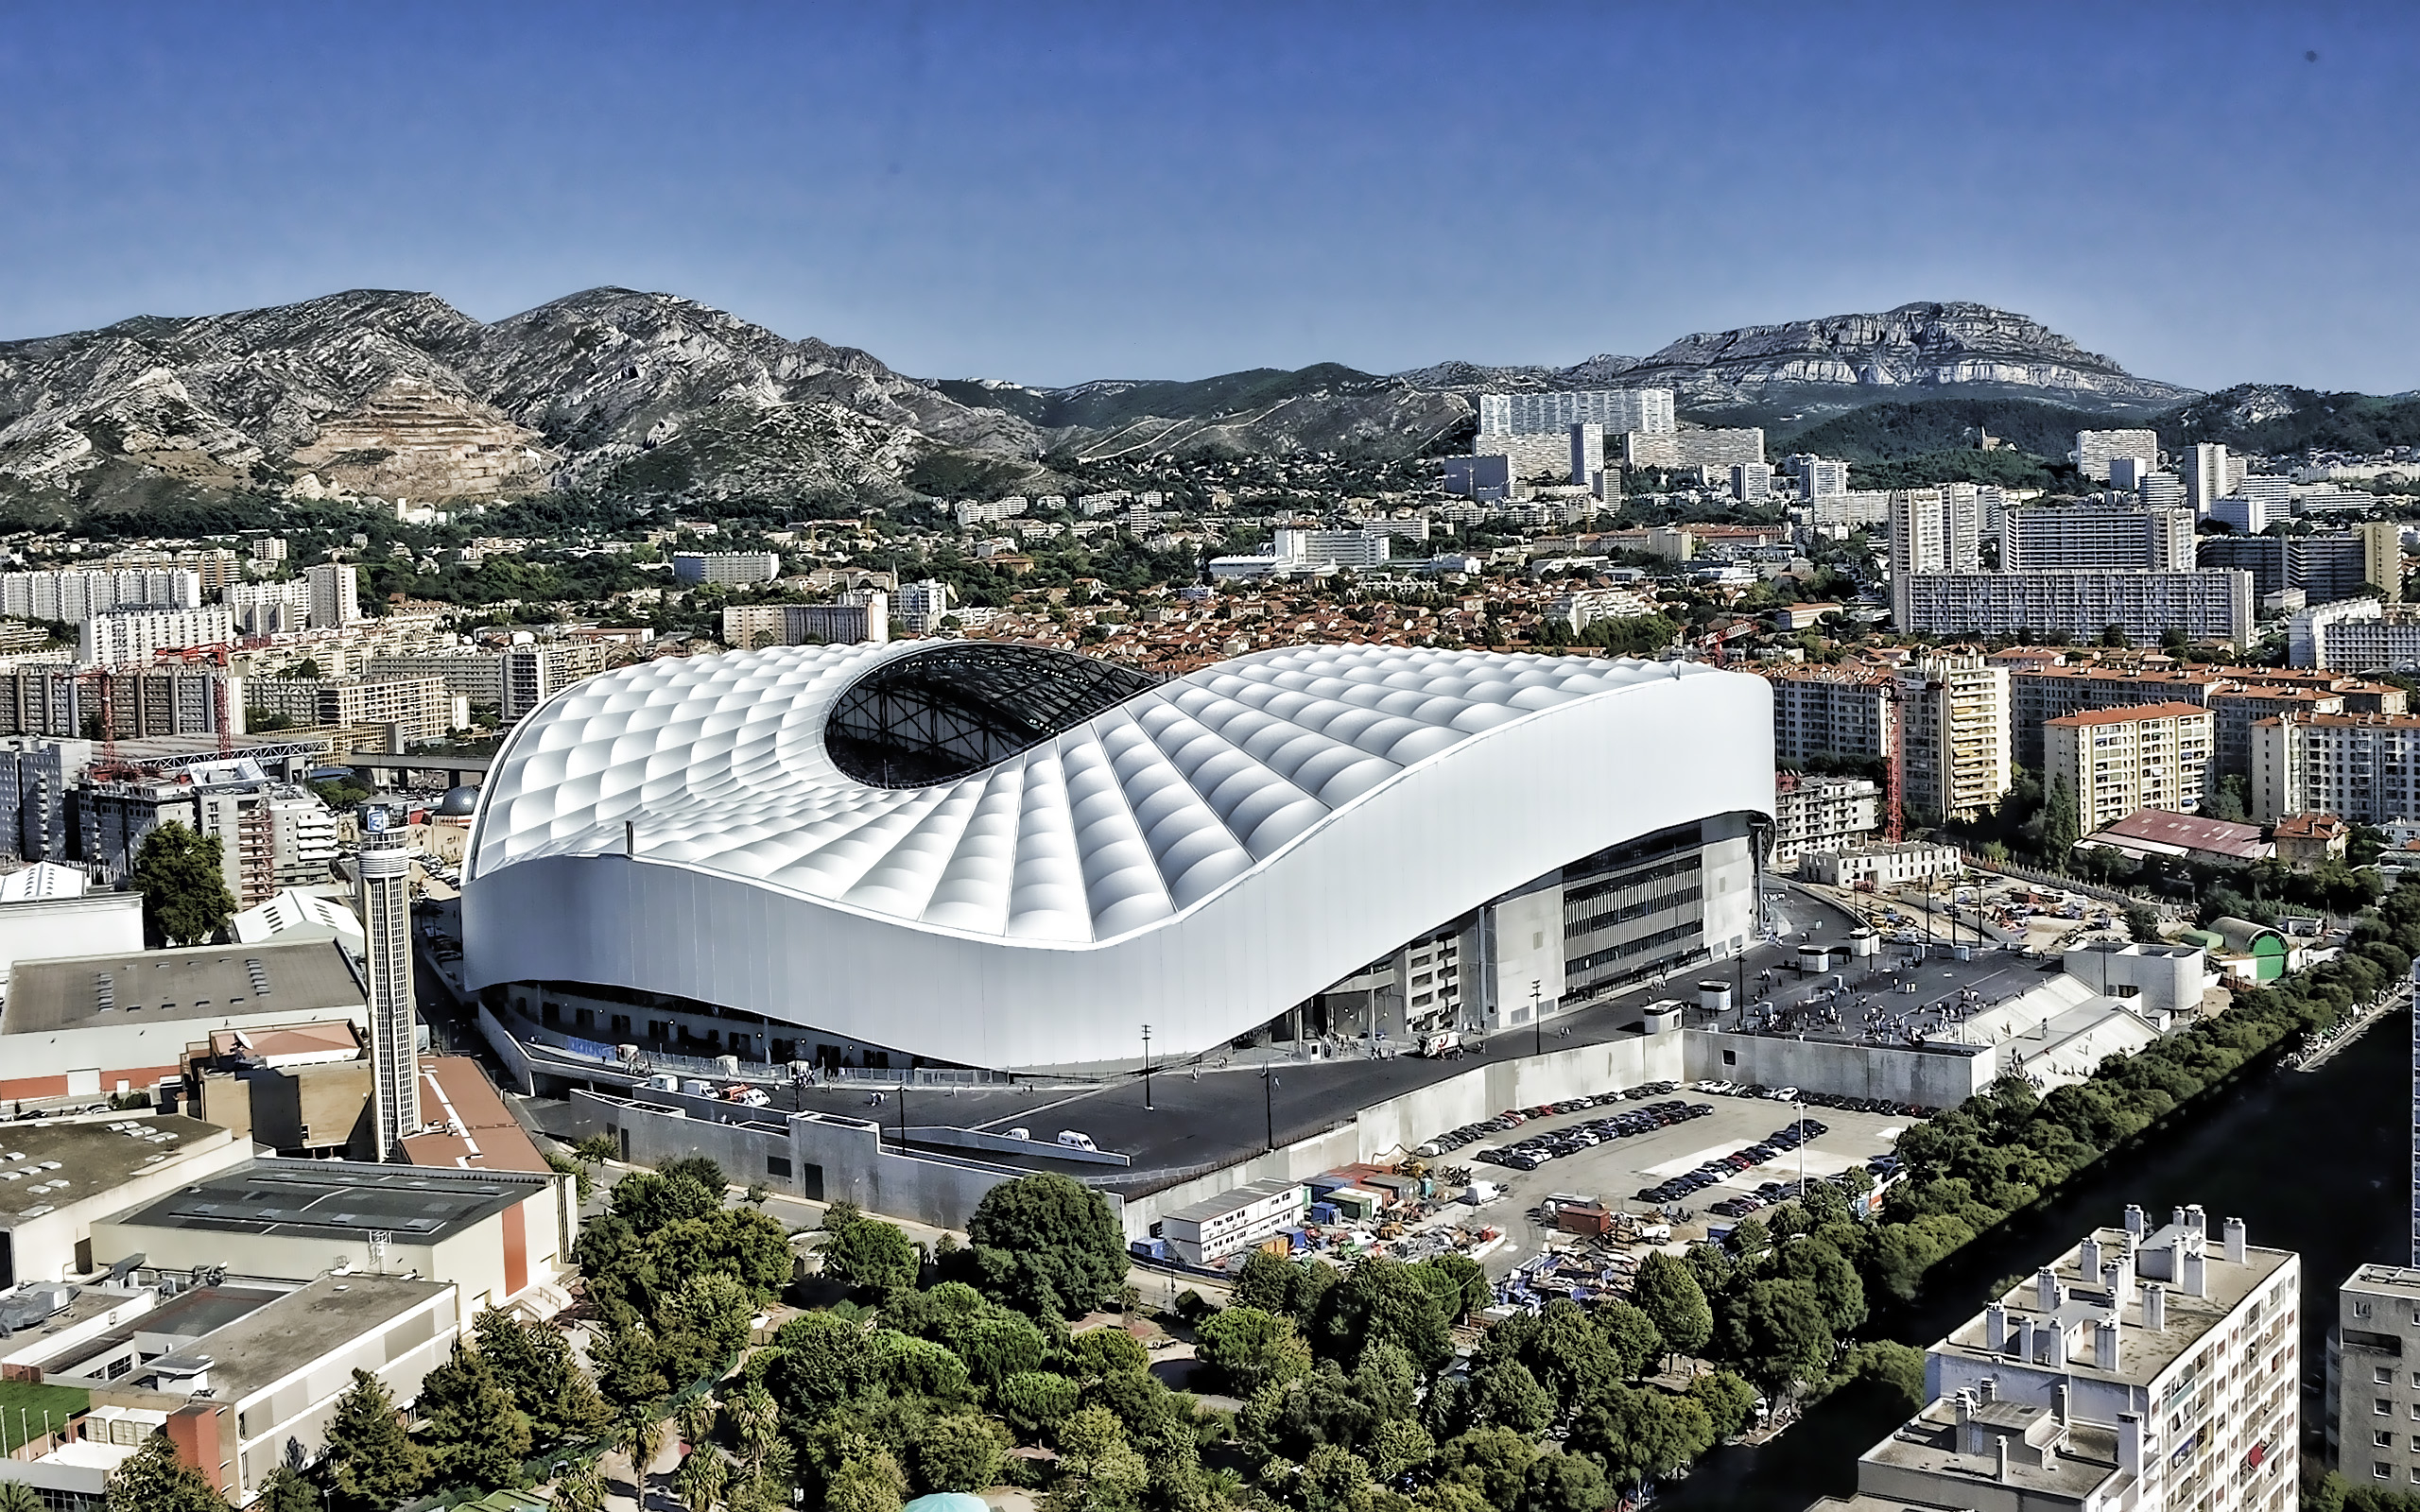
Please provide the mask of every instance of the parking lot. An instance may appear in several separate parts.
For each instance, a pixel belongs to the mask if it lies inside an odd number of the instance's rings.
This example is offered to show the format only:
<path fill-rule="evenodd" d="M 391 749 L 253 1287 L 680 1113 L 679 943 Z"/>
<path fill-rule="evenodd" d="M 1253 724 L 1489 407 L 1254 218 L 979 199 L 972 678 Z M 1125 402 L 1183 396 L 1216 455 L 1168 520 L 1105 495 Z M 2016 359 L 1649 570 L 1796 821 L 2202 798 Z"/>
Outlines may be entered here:
<path fill-rule="evenodd" d="M 1444 1162 L 1470 1162 L 1474 1179 L 1501 1183 L 1506 1194 L 1481 1209 L 1484 1221 L 1504 1229 L 1509 1241 L 1484 1258 L 1491 1276 L 1500 1276 L 1540 1249 L 1553 1230 L 1535 1214 L 1541 1204 L 1557 1195 L 1599 1200 L 1608 1209 L 1675 1214 L 1674 1240 L 1704 1236 L 1709 1222 L 1720 1228 L 1734 1220 L 1709 1211 L 1711 1205 L 1733 1198 L 1754 1200 L 1760 1185 L 1795 1183 L 1803 1174 L 1810 1181 L 1835 1176 L 1891 1153 L 1898 1133 L 1913 1121 L 1906 1116 L 1809 1107 L 1806 1119 L 1826 1128 L 1794 1148 L 1668 1205 L 1640 1201 L 1635 1194 L 1755 1144 L 1796 1122 L 1796 1108 L 1771 1100 L 1681 1090 L 1663 1095 L 1536 1120 L 1442 1156 Z M 1616 1137 L 1523 1172 L 1477 1159 L 1483 1151 L 1534 1134 L 1582 1125 L 1608 1116 L 1674 1102 L 1709 1110 L 1642 1133 Z"/>

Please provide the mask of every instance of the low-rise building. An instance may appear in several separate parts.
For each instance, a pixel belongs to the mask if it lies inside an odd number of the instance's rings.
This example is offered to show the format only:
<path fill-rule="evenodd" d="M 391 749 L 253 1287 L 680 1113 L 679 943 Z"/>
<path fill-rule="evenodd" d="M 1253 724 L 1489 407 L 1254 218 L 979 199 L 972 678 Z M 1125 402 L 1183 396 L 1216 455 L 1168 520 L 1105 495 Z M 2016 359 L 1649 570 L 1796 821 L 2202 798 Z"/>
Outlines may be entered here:
<path fill-rule="evenodd" d="M 150 1200 L 251 1160 L 251 1145 L 221 1127 L 181 1115 L 135 1116 L 105 1123 L 53 1120 L 12 1122 L 0 1126 L 0 1288 L 84 1278 L 118 1257 L 95 1259 L 91 1228 L 134 1203 Z"/>
<path fill-rule="evenodd" d="M 1306 1188 L 1300 1180 L 1271 1179 L 1238 1187 L 1171 1212 L 1162 1220 L 1162 1237 L 1184 1263 L 1197 1266 L 1213 1265 L 1303 1223 L 1307 1202 Z"/>
<path fill-rule="evenodd" d="M 2302 870 L 2345 855 L 2352 827 L 2334 814 L 2310 812 L 2286 815 L 2277 820 L 2273 833 L 2277 860 Z"/>
<path fill-rule="evenodd" d="M 2146 808 L 2083 836 L 2077 847 L 2107 849 L 2139 861 L 2154 859 L 2233 866 L 2239 866 L 2269 858 L 2274 851 L 2258 826 Z"/>
<path fill-rule="evenodd" d="M 1962 855 L 1957 847 L 1910 841 L 1806 854 L 1800 861 L 1800 872 L 1807 880 L 1833 886 L 1879 891 L 1896 887 L 1908 883 L 1962 875 L 1964 869 Z"/>

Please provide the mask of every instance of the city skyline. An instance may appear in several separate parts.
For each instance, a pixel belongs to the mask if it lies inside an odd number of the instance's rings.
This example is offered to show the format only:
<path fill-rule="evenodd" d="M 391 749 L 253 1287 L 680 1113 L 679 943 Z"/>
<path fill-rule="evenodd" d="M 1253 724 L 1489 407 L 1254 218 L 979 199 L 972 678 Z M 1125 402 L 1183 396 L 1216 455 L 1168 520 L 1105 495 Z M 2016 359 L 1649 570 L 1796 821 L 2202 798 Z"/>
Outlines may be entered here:
<path fill-rule="evenodd" d="M 1844 20 L 1741 6 L 1710 17 L 1541 6 L 1482 18 L 1437 8 L 1134 16 L 1091 5 L 881 13 L 517 9 L 503 23 L 441 6 L 408 35 L 361 19 L 265 5 L 234 11 L 128 6 L 22 17 L 0 44 L 0 339 L 32 338 L 148 314 L 205 314 L 371 285 L 426 289 L 488 320 L 602 283 L 668 290 L 800 335 L 864 348 L 904 372 L 1055 385 L 1337 362 L 1381 373 L 1447 359 L 1566 365 L 1603 352 L 1640 355 L 1685 334 L 1941 300 L 1974 300 L 2026 313 L 2143 375 L 2210 389 L 2245 380 L 2403 391 L 2420 311 L 2394 277 L 2414 213 L 2394 144 L 2412 136 L 2409 16 L 2378 7 L 2299 17 L 2255 7 L 1977 17 L 1876 6 Z M 2254 235 L 2289 190 L 2304 204 L 2359 211 L 2320 238 Z"/>

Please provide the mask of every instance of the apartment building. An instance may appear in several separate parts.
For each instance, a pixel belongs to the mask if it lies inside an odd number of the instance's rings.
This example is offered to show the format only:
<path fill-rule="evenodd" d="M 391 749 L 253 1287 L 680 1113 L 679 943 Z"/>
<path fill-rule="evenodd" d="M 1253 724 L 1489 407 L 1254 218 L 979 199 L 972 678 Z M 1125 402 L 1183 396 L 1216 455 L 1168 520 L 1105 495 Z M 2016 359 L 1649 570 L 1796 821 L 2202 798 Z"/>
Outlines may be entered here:
<path fill-rule="evenodd" d="M 726 607 L 721 612 L 721 640 L 735 649 L 815 644 L 880 644 L 888 642 L 890 625 L 889 595 L 880 590 L 843 591 L 835 603 L 811 605 L 757 605 Z"/>
<path fill-rule="evenodd" d="M 79 625 L 95 614 L 135 609 L 198 609 L 204 600 L 200 576 L 190 569 L 164 568 L 93 568 L 0 574 L 0 616 Z"/>
<path fill-rule="evenodd" d="M 1979 651 L 1949 649 L 1923 656 L 1902 667 L 1898 674 L 1901 803 L 1907 813 L 1969 819 L 1996 804 L 2012 784 L 2010 676 L 2005 668 L 1990 664 Z"/>
<path fill-rule="evenodd" d="M 2161 454 L 2156 431 L 2149 429 L 2116 429 L 2112 430 L 2084 430 L 2078 433 L 2075 455 L 2079 471 L 2085 477 L 2104 484 L 2112 481 L 2111 462 L 2119 457 L 2137 458 L 2149 463 L 2156 463 Z"/>
<path fill-rule="evenodd" d="M 80 624 L 78 661 L 85 665 L 146 664 L 162 651 L 227 644 L 235 638 L 232 614 L 223 605 L 201 608 L 115 611 L 91 615 Z"/>
<path fill-rule="evenodd" d="M 335 561 L 312 566 L 303 574 L 311 593 L 310 623 L 314 629 L 339 630 L 362 619 L 358 600 L 357 570 L 349 562 Z"/>
<path fill-rule="evenodd" d="M 1773 692 L 1775 761 L 1803 765 L 1831 757 L 1887 758 L 1897 737 L 1896 683 L 1891 669 L 1844 662 L 1839 665 L 1789 666 L 1767 672 Z"/>
<path fill-rule="evenodd" d="M 1797 495 L 1802 501 L 1810 503 L 1849 492 L 1850 464 L 1844 460 L 1826 458 L 1810 454 L 1793 454 L 1784 459 L 1783 470 L 1797 483 Z"/>
<path fill-rule="evenodd" d="M 2234 491 L 2228 450 L 2222 443 L 2196 443 L 2188 447 L 2182 470 L 2187 503 L 2197 518 L 2208 518 L 2217 501 Z"/>
<path fill-rule="evenodd" d="M 2252 726 L 2250 795 L 2253 820 L 2271 825 L 2288 814 L 2315 811 L 2333 814 L 2357 824 L 2377 825 L 2420 813 L 2420 715 L 2344 713 L 2259 720 Z"/>
<path fill-rule="evenodd" d="M 1630 467 L 1703 468 L 1725 469 L 1737 465 L 1765 462 L 1765 434 L 1760 427 L 1721 428 L 1693 427 L 1660 433 L 1632 431 L 1622 437 L 1623 464 Z"/>
<path fill-rule="evenodd" d="M 237 629 L 248 638 L 293 633 L 309 627 L 314 590 L 308 577 L 271 582 L 232 584 L 221 593 L 221 600 L 231 612 Z"/>
<path fill-rule="evenodd" d="M 2348 1481 L 2409 1494 L 2420 1493 L 2420 1268 L 2366 1263 L 2339 1285 L 2337 1328 L 2331 1335 L 2326 1379 L 2329 1405 L 2325 1445 L 2331 1461 Z"/>
<path fill-rule="evenodd" d="M 2017 765 L 2040 771 L 2045 758 L 2044 728 L 2048 722 L 2082 713 L 2175 702 L 2203 705 L 2216 679 L 2205 674 L 2172 668 L 2086 666 L 2012 667 L 2013 756 Z"/>
<path fill-rule="evenodd" d="M 2215 781 L 2230 777 L 2250 781 L 2253 729 L 2260 720 L 2347 712 L 2346 695 L 2311 688 L 2269 683 L 2242 684 L 2213 681 L 2207 686 L 2205 703 L 2213 718 L 2216 748 Z"/>
<path fill-rule="evenodd" d="M 449 693 L 464 696 L 475 706 L 500 707 L 503 700 L 503 653 L 475 646 L 441 646 L 417 649 L 383 650 L 368 658 L 362 675 L 378 679 L 436 678 L 442 682 Z"/>
<path fill-rule="evenodd" d="M 2250 573 L 2221 570 L 2183 572 L 2071 571 L 2012 574 L 1940 573 L 1899 578 L 1894 561 L 1893 590 L 1897 628 L 1910 635 L 2031 635 L 2092 643 L 2114 627 L 2133 644 L 2156 644 L 2171 627 L 2197 641 L 2221 641 L 2241 646 L 2251 640 L 2257 603 Z"/>
<path fill-rule="evenodd" d="M 1561 620 L 1575 633 L 1600 620 L 1646 615 L 1655 612 L 1655 600 L 1645 594 L 1628 589 L 1579 589 L 1563 594 L 1548 603 L 1543 613 L 1547 618 Z"/>
<path fill-rule="evenodd" d="M 776 553 L 735 552 L 732 553 L 676 553 L 673 558 L 673 571 L 676 581 L 690 584 L 747 585 L 771 581 L 780 576 L 781 561 Z"/>
<path fill-rule="evenodd" d="M 2194 703 L 2173 702 L 2078 713 L 2048 721 L 2043 728 L 2046 747 L 2044 783 L 2046 794 L 2063 785 L 2075 800 L 2080 833 L 2089 833 L 2142 809 L 2198 814 L 2215 784 L 2215 736 L 2211 711 Z"/>
<path fill-rule="evenodd" d="M 2215 1243 L 2199 1206 L 2173 1209 L 2169 1224 L 2152 1230 L 2140 1207 L 2127 1207 L 2122 1228 L 2099 1228 L 1928 1349 L 1925 1380 L 1935 1400 L 1859 1458 L 1855 1499 L 1821 1498 L 1809 1512 L 1882 1508 L 2168 1512 L 2284 1512 L 2297 1504 L 2299 1471 L 2299 1255 L 2250 1245 L 2242 1220 L 2227 1218 Z"/>
<path fill-rule="evenodd" d="M 1927 575 L 1981 573 L 1980 548 L 1982 528 L 1979 500 L 1973 491 L 1935 488 L 1894 491 L 1890 495 L 1890 566 L 1894 618 L 1903 629 L 1910 624 L 1913 610 L 1912 586 Z"/>
<path fill-rule="evenodd" d="M 114 734 L 122 739 L 167 735 L 216 734 L 220 703 L 218 672 L 214 668 L 157 667 L 111 673 L 108 704 Z M 0 735 L 34 735 L 77 739 L 98 732 L 103 703 L 100 675 L 57 663 L 31 663 L 0 669 Z M 233 734 L 243 733 L 241 679 L 229 679 L 224 700 Z"/>
<path fill-rule="evenodd" d="M 222 875 L 243 907 L 264 902 L 282 886 L 324 879 L 335 853 L 335 820 L 313 795 L 270 780 L 251 759 L 240 758 L 194 764 L 174 771 L 91 782 L 71 792 L 69 821 L 80 839 L 82 859 L 113 882 L 127 876 L 147 834 L 165 822 L 177 822 L 221 842 Z"/>
<path fill-rule="evenodd" d="M 395 726 L 399 738 L 407 743 L 439 739 L 455 728 L 454 698 L 443 680 L 435 677 L 411 678 L 300 679 L 254 678 L 245 684 L 245 696 L 251 707 L 287 718 L 299 725 L 331 727 L 372 725 Z"/>
<path fill-rule="evenodd" d="M 570 684 L 606 670 L 609 648 L 604 643 L 568 641 L 510 646 L 501 655 L 501 716 L 509 721 L 518 719 Z"/>
<path fill-rule="evenodd" d="M 936 579 L 925 579 L 900 586 L 891 602 L 890 610 L 893 622 L 908 635 L 928 635 L 941 628 L 941 621 L 950 613 L 950 590 L 946 584 Z"/>
<path fill-rule="evenodd" d="M 1804 775 L 1785 770 L 1776 772 L 1773 848 L 1770 863 L 1778 873 L 1797 868 L 1803 856 L 1852 849 L 1868 844 L 1882 828 L 1882 795 L 1879 785 L 1871 779 Z"/>
<path fill-rule="evenodd" d="M 1505 435 L 1547 435 L 1564 438 L 1575 424 L 1595 424 L 1607 434 L 1636 432 L 1657 434 L 1676 431 L 1675 394 L 1669 389 L 1649 388 L 1480 395 L 1478 404 L 1478 431 L 1482 437 Z"/>
<path fill-rule="evenodd" d="M 2125 508 L 2096 503 L 2020 506 L 2001 512 L 1999 566 L 2003 572 L 2085 570 L 2190 571 L 2197 566 L 2194 523 L 2190 511 L 2181 508 Z"/>

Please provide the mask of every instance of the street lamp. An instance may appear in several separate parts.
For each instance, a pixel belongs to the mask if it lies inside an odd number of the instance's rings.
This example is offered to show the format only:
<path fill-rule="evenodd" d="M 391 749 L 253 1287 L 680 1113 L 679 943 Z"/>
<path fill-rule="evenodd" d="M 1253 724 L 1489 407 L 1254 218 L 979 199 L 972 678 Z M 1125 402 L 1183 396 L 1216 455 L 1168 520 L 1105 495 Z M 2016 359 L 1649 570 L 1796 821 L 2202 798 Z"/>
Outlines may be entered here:
<path fill-rule="evenodd" d="M 1265 1099 L 1265 1118 L 1268 1151 L 1274 1153 L 1273 1126 L 1273 1091 L 1280 1081 L 1273 1069 L 1263 1070 Z"/>
<path fill-rule="evenodd" d="M 1153 1109 L 1150 1076 L 1151 1072 L 1150 1052 L 1151 1028 L 1147 1022 L 1142 1025 L 1143 1057 L 1142 1071 L 1147 1110 Z"/>
<path fill-rule="evenodd" d="M 1541 1000 L 1542 980 L 1534 979 L 1531 984 L 1533 1040 L 1533 1055 L 1543 1056 L 1542 1040 Z"/>

